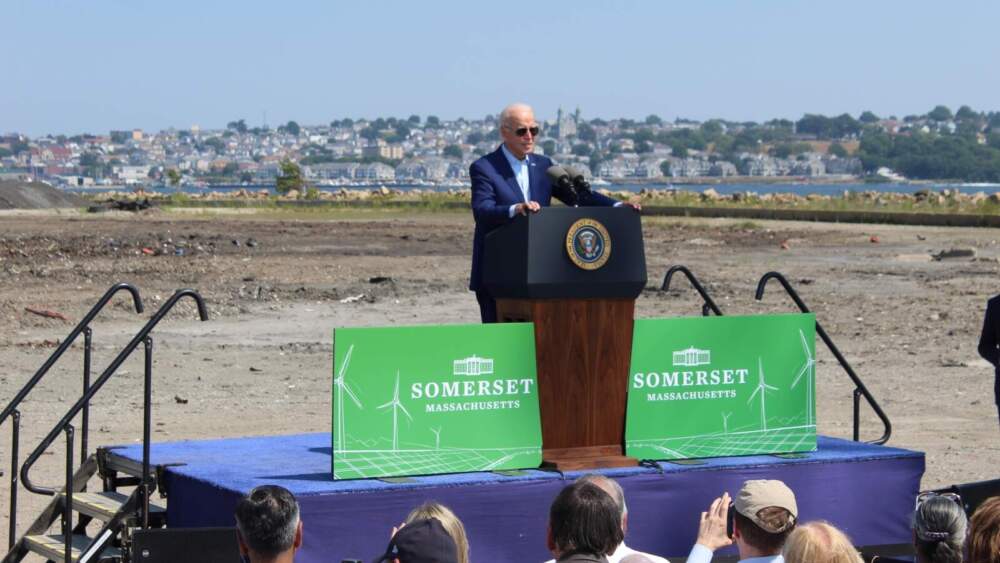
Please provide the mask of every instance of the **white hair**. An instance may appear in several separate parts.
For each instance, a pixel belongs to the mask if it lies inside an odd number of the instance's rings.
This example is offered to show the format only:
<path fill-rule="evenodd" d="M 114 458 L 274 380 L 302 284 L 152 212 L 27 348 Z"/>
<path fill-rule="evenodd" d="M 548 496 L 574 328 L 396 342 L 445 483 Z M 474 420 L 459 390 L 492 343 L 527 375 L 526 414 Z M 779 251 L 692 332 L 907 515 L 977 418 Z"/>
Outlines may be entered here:
<path fill-rule="evenodd" d="M 499 127 L 502 127 L 508 123 L 514 113 L 527 110 L 529 112 L 534 113 L 532 107 L 523 103 L 512 103 L 504 108 L 500 113 L 499 118 Z"/>

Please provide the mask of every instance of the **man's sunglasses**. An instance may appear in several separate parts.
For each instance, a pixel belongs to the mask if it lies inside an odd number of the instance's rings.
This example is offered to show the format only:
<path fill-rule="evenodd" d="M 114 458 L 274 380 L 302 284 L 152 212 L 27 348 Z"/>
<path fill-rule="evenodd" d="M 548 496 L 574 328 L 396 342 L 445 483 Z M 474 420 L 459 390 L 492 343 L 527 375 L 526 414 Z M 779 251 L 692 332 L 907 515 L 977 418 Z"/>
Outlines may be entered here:
<path fill-rule="evenodd" d="M 915 505 L 915 509 L 919 508 L 923 503 L 932 498 L 939 497 L 947 499 L 957 504 L 964 509 L 964 505 L 962 499 L 958 494 L 949 492 L 943 493 L 939 493 L 931 491 L 919 493 L 916 498 Z"/>
<path fill-rule="evenodd" d="M 511 129 L 516 136 L 521 137 L 525 136 L 529 131 L 532 137 L 537 137 L 541 129 L 537 126 L 533 126 L 531 127 L 522 127 L 515 129 Z"/>

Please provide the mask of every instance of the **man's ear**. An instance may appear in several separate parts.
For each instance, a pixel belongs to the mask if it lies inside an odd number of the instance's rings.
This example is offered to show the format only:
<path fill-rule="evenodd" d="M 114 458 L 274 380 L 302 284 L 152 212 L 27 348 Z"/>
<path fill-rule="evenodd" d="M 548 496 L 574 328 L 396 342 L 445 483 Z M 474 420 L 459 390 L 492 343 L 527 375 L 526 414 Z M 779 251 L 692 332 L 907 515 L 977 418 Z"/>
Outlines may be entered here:
<path fill-rule="evenodd" d="M 622 515 L 621 526 L 621 527 L 623 534 L 627 533 L 628 521 L 628 514 L 627 512 Z"/>
<path fill-rule="evenodd" d="M 241 556 L 247 556 L 249 553 L 249 549 L 244 540 L 244 539 L 238 529 L 237 529 L 236 533 L 238 542 L 238 548 Z"/>
<path fill-rule="evenodd" d="M 295 536 L 293 543 L 293 549 L 297 550 L 301 548 L 303 536 L 303 523 L 301 519 L 300 519 L 297 526 Z"/>

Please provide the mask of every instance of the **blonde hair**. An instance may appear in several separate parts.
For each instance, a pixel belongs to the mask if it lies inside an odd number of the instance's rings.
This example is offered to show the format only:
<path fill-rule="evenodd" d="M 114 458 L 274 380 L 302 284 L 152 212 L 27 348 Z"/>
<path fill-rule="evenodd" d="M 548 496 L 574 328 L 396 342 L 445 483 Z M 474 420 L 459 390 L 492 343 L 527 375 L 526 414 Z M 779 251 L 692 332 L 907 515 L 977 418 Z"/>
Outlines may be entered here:
<path fill-rule="evenodd" d="M 842 531 L 825 521 L 816 521 L 800 525 L 789 535 L 782 550 L 782 554 L 786 563 L 862 563 L 862 558 L 854 548 L 851 541 Z"/>
<path fill-rule="evenodd" d="M 409 524 L 417 520 L 434 518 L 440 521 L 443 527 L 453 539 L 457 548 L 458 563 L 469 563 L 469 546 L 464 526 L 461 521 L 448 507 L 433 501 L 429 501 L 413 509 L 406 518 L 405 522 Z"/>

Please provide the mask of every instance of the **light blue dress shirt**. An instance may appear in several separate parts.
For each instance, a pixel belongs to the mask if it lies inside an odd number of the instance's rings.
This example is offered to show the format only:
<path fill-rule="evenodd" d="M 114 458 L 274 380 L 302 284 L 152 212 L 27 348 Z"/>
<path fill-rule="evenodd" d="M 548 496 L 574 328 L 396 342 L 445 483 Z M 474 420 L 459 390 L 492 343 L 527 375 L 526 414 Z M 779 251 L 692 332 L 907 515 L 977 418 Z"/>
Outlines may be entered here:
<path fill-rule="evenodd" d="M 508 149 L 505 144 L 501 144 L 501 149 L 505 157 L 513 170 L 516 180 L 521 190 L 524 201 L 526 202 L 530 201 L 530 180 L 528 168 L 530 164 L 529 160 L 531 156 L 526 154 L 524 160 L 518 160 Z M 509 216 L 514 218 L 515 212 L 516 204 L 509 207 Z"/>
<path fill-rule="evenodd" d="M 695 544 L 692 549 L 687 559 L 687 563 L 710 563 L 713 556 L 713 551 L 703 545 Z M 758 557 L 740 560 L 740 563 L 784 563 L 783 556 L 779 554 L 774 556 Z"/>

